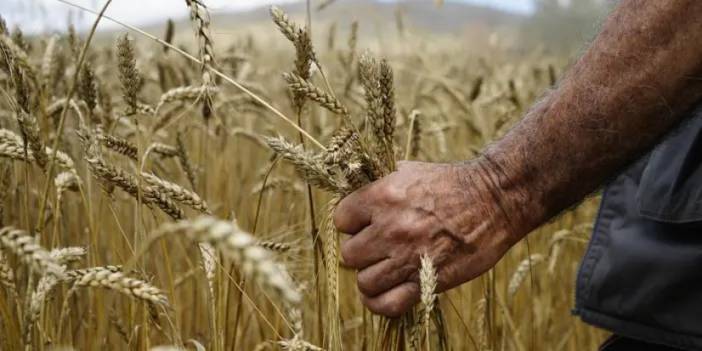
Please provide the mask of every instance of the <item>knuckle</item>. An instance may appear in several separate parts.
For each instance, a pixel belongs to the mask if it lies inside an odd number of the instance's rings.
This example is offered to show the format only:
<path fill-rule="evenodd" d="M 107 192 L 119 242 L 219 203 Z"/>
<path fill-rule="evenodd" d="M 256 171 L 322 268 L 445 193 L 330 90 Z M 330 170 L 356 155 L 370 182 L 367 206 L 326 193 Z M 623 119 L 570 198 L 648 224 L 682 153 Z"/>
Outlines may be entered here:
<path fill-rule="evenodd" d="M 373 282 L 375 280 L 368 274 L 363 272 L 359 272 L 357 276 L 357 286 L 359 290 L 362 294 L 367 296 L 371 296 L 375 295 L 375 286 Z"/>
<path fill-rule="evenodd" d="M 346 223 L 347 223 L 345 212 L 341 211 L 339 206 L 334 212 L 333 217 L 333 221 L 334 225 L 339 231 L 343 231 L 343 227 L 344 228 Z"/>
<path fill-rule="evenodd" d="M 340 251 L 341 257 L 345 266 L 353 267 L 354 266 L 354 262 L 355 254 L 351 246 L 348 241 L 341 245 Z"/>
<path fill-rule="evenodd" d="M 404 193 L 400 187 L 396 185 L 391 182 L 389 182 L 380 187 L 377 190 L 377 195 L 380 200 L 385 203 L 389 203 L 391 204 L 401 202 L 404 197 Z"/>

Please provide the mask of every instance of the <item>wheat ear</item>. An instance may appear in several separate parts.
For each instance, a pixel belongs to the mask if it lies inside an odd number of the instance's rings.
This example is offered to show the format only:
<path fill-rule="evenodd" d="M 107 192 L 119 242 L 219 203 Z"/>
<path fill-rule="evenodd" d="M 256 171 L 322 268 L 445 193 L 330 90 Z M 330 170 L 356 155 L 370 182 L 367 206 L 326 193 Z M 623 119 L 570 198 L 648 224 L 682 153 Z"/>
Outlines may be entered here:
<path fill-rule="evenodd" d="M 142 79 L 136 67 L 136 61 L 134 48 L 128 35 L 126 34 L 118 38 L 117 47 L 117 53 L 119 77 L 122 89 L 124 102 L 127 106 L 126 115 L 132 115 L 138 112 L 138 106 L 137 95 L 142 83 Z"/>
<path fill-rule="evenodd" d="M 111 135 L 104 134 L 100 132 L 96 134 L 96 139 L 103 145 L 108 149 L 125 156 L 129 158 L 134 161 L 137 161 L 138 157 L 138 151 L 137 147 L 128 141 Z"/>
<path fill-rule="evenodd" d="M 318 158 L 312 155 L 310 152 L 304 151 L 300 145 L 293 145 L 289 143 L 281 137 L 277 138 L 265 138 L 266 142 L 275 153 L 293 164 L 298 174 L 310 184 L 333 193 L 345 193 L 347 185 L 339 182 L 335 179 L 328 167 Z"/>
<path fill-rule="evenodd" d="M 435 307 L 435 303 L 437 298 L 436 292 L 437 286 L 437 274 L 436 269 L 433 264 L 432 259 L 427 255 L 425 254 L 421 256 L 421 265 L 419 274 L 421 297 L 421 301 L 424 307 L 423 317 L 422 321 L 424 325 L 427 350 L 430 350 L 430 332 L 429 334 L 431 316 Z"/>
<path fill-rule="evenodd" d="M 83 287 L 101 287 L 116 291 L 128 296 L 151 303 L 158 305 L 168 306 L 168 300 L 164 293 L 159 289 L 144 281 L 126 276 L 118 267 L 111 266 L 105 267 L 97 267 L 67 271 L 66 275 L 74 282 L 74 286 Z"/>
<path fill-rule="evenodd" d="M 45 149 L 45 147 L 40 135 L 38 124 L 35 118 L 30 114 L 24 111 L 20 110 L 17 115 L 17 120 L 20 127 L 20 130 L 25 143 L 32 151 L 36 162 L 42 169 L 45 169 L 48 159 L 47 155 L 41 151 Z"/>
<path fill-rule="evenodd" d="M 27 162 L 34 162 L 35 158 L 34 151 L 28 150 L 25 158 L 25 152 L 23 138 L 13 132 L 6 129 L 0 129 L 0 156 Z M 75 172 L 75 168 L 73 160 L 66 154 L 58 150 L 56 159 L 57 165 L 64 169 Z M 46 146 L 43 154 L 47 157 L 53 153 L 52 149 Z"/>
<path fill-rule="evenodd" d="M 512 275 L 508 285 L 508 299 L 511 300 L 514 296 L 520 287 L 522 283 L 528 274 L 531 268 L 545 261 L 545 257 L 540 254 L 534 254 L 529 257 L 520 262 L 520 263 L 515 271 Z"/>
<path fill-rule="evenodd" d="M 199 243 L 209 243 L 237 265 L 245 275 L 250 276 L 272 291 L 288 305 L 296 305 L 301 301 L 302 297 L 284 267 L 276 263 L 270 253 L 265 249 L 257 245 L 253 236 L 239 228 L 235 223 L 224 221 L 208 216 L 204 216 L 193 220 L 163 224 L 153 236 L 157 237 L 169 234 L 184 234 L 190 239 Z"/>
<path fill-rule="evenodd" d="M 323 107 L 334 113 L 342 116 L 348 118 L 349 114 L 348 109 L 339 102 L 335 97 L 330 94 L 325 92 L 306 80 L 294 74 L 284 73 L 283 77 L 287 82 L 289 87 L 294 93 L 299 94 L 309 99 L 318 103 Z"/>
<path fill-rule="evenodd" d="M 205 201 L 201 199 L 199 195 L 192 191 L 186 189 L 179 185 L 162 179 L 150 173 L 142 173 L 143 178 L 147 184 L 153 187 L 158 191 L 165 194 L 177 202 L 190 207 L 204 214 L 211 214 Z"/>
<path fill-rule="evenodd" d="M 86 160 L 93 175 L 98 179 L 108 184 L 117 186 L 135 198 L 139 199 L 139 188 L 137 180 L 134 176 L 114 166 L 107 164 L 104 159 L 100 156 L 96 146 L 92 145 L 88 149 L 86 153 Z M 160 209 L 174 219 L 180 219 L 184 218 L 184 212 L 165 194 L 153 187 L 147 186 L 141 188 L 144 202 L 146 205 L 153 204 L 157 205 Z"/>
<path fill-rule="evenodd" d="M 1 251 L 0 254 L 0 283 L 6 290 L 15 303 L 19 303 L 19 297 L 16 286 L 14 273 Z"/>
<path fill-rule="evenodd" d="M 48 251 L 38 244 L 35 238 L 24 231 L 10 226 L 0 229 L 0 245 L 2 248 L 12 252 L 24 263 L 31 267 L 31 269 L 40 275 L 50 274 L 60 278 L 64 277 L 64 270 L 56 259 L 51 256 Z"/>
<path fill-rule="evenodd" d="M 0 34 L 0 52 L 4 53 L 1 57 L 9 61 L 7 66 L 13 67 L 13 66 L 27 76 L 35 83 L 37 82 L 37 75 L 32 65 L 29 61 L 27 53 L 9 37 L 3 34 Z"/>

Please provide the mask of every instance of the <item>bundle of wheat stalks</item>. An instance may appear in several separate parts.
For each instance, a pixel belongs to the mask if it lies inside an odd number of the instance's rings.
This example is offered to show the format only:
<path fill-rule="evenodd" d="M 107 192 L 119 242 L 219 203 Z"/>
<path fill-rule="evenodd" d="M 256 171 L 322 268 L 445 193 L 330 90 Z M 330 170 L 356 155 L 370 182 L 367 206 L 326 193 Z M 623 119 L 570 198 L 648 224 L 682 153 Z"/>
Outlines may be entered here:
<path fill-rule="evenodd" d="M 124 33 L 107 43 L 93 38 L 94 30 L 82 37 L 72 26 L 62 35 L 28 37 L 0 22 L 0 190 L 0 349 L 109 349 L 326 350 L 474 349 L 479 350 L 575 349 L 598 342 L 601 334 L 569 320 L 566 313 L 573 301 L 562 281 L 571 278 L 594 207 L 594 199 L 539 231 L 525 245 L 516 247 L 493 271 L 471 283 L 442 296 L 436 295 L 436 270 L 430 257 L 421 257 L 421 304 L 402 318 L 391 320 L 372 315 L 359 304 L 354 274 L 339 267 L 338 235 L 330 219 L 336 204 L 347 194 L 394 171 L 398 160 L 450 161 L 471 158 L 487 143 L 505 132 L 542 90 L 553 84 L 562 59 L 539 56 L 526 62 L 515 61 L 508 52 L 492 62 L 460 59 L 441 64 L 452 51 L 443 45 L 433 53 L 417 49 L 421 38 L 403 32 L 402 40 L 385 47 L 386 59 L 359 49 L 359 22 L 349 24 L 348 46 L 336 48 L 337 23 L 331 23 L 325 50 L 317 50 L 309 24 L 302 27 L 276 6 L 269 13 L 278 31 L 215 44 L 208 11 L 202 0 L 186 0 L 195 36 L 176 37 L 175 22 L 168 21 L 164 37 L 153 44 Z"/>

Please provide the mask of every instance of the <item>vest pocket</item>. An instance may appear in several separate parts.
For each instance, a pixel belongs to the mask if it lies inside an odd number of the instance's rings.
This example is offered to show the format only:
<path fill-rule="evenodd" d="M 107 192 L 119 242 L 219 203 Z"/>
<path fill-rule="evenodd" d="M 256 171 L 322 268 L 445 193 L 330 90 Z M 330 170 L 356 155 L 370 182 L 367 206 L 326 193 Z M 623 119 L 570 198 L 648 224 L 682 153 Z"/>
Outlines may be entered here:
<path fill-rule="evenodd" d="M 685 121 L 675 130 L 652 152 L 642 175 L 641 182 L 636 195 L 640 215 L 654 221 L 673 223 L 685 223 L 702 221 L 702 105 L 698 105 L 689 118 Z"/>

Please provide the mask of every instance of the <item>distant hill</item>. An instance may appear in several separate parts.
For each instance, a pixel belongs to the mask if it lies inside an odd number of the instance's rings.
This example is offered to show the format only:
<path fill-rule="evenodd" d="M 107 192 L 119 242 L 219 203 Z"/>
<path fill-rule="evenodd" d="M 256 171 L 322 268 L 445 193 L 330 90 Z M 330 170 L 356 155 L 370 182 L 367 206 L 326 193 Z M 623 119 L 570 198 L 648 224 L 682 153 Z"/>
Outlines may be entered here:
<path fill-rule="evenodd" d="M 467 27 L 484 26 L 488 28 L 511 27 L 523 21 L 524 17 L 495 9 L 456 2 L 445 2 L 443 6 L 437 7 L 430 0 L 412 0 L 400 2 L 383 2 L 371 0 L 339 0 L 322 10 L 313 12 L 314 21 L 345 23 L 356 19 L 362 24 L 377 26 L 391 25 L 395 27 L 396 15 L 399 8 L 403 15 L 403 20 L 407 26 L 433 32 L 440 32 L 459 33 Z M 248 24 L 269 20 L 267 8 L 259 8 L 250 11 L 213 16 L 213 22 L 220 26 Z M 292 5 L 281 6 L 294 18 L 303 19 L 305 12 L 305 6 L 303 1 Z"/>
<path fill-rule="evenodd" d="M 336 23 L 339 45 L 345 45 L 351 21 L 359 21 L 359 39 L 366 48 L 372 42 L 382 46 L 392 43 L 398 34 L 398 12 L 406 31 L 420 35 L 426 34 L 438 38 L 461 38 L 457 45 L 474 45 L 478 41 L 486 42 L 492 33 L 518 33 L 519 29 L 528 17 L 491 8 L 472 5 L 461 2 L 445 2 L 443 6 L 437 8 L 431 0 L 410 0 L 398 2 L 392 2 L 372 0 L 337 0 L 331 5 L 320 11 L 313 9 L 313 28 L 318 40 L 322 40 L 331 23 Z M 224 43 L 231 39 L 242 38 L 242 35 L 250 35 L 260 42 L 271 46 L 285 44 L 276 33 L 275 27 L 271 21 L 267 7 L 259 7 L 248 11 L 223 13 L 212 10 L 212 25 L 215 42 Z M 305 2 L 300 2 L 281 6 L 297 23 L 304 24 L 306 10 Z M 187 18 L 176 19 L 177 38 L 188 38 L 191 34 L 192 28 Z M 156 23 L 143 28 L 152 33 L 158 34 L 163 32 L 164 23 Z M 108 38 L 113 34 L 105 33 Z"/>

